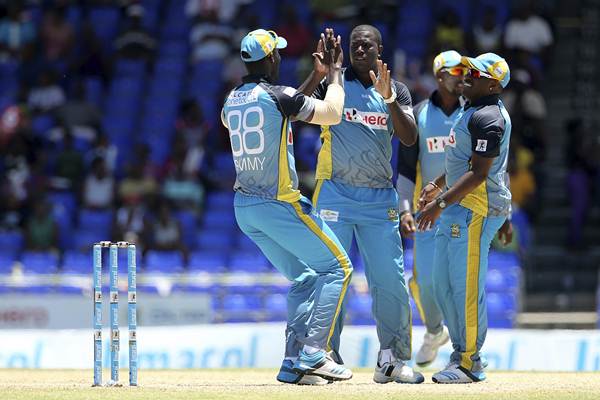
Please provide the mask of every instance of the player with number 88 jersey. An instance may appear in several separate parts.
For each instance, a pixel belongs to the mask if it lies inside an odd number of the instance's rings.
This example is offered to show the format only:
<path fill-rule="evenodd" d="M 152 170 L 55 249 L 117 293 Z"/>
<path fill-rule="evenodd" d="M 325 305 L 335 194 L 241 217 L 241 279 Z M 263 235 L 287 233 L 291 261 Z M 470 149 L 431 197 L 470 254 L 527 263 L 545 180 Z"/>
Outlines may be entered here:
<path fill-rule="evenodd" d="M 334 362 L 326 352 L 352 273 L 352 266 L 346 253 L 334 234 L 313 210 L 312 205 L 299 191 L 294 159 L 291 120 L 295 119 L 317 124 L 325 123 L 336 124 L 341 120 L 344 93 L 341 83 L 341 66 L 342 60 L 340 39 L 335 39 L 331 30 L 321 39 L 320 47 L 323 51 L 316 56 L 328 63 L 330 89 L 323 101 L 307 97 L 293 88 L 273 85 L 278 76 L 280 60 L 278 49 L 286 46 L 287 42 L 273 32 L 260 29 L 249 33 L 241 42 L 241 56 L 249 73 L 240 85 L 230 92 L 226 99 L 221 115 L 223 124 L 228 127 L 234 164 L 236 169 L 235 198 L 234 202 L 236 219 L 242 231 L 253 240 L 273 265 L 293 283 L 288 296 L 288 320 L 286 335 L 295 337 L 304 347 L 290 359 L 285 360 L 277 379 L 283 382 L 313 384 L 326 380 L 345 380 L 353 377 L 350 370 Z M 330 50 L 325 50 L 326 40 Z"/>

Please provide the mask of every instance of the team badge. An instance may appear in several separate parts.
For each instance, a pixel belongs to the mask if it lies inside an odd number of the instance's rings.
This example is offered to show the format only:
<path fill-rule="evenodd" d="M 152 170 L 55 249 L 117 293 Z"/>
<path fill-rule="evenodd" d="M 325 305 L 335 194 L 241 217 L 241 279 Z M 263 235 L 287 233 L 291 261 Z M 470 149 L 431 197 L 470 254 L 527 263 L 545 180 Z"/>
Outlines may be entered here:
<path fill-rule="evenodd" d="M 398 220 L 399 216 L 398 215 L 398 211 L 394 208 L 389 208 L 387 214 L 388 212 L 388 219 L 392 221 L 394 221 Z"/>
<path fill-rule="evenodd" d="M 460 226 L 457 224 L 451 224 L 451 237 L 454 238 L 460 238 Z"/>

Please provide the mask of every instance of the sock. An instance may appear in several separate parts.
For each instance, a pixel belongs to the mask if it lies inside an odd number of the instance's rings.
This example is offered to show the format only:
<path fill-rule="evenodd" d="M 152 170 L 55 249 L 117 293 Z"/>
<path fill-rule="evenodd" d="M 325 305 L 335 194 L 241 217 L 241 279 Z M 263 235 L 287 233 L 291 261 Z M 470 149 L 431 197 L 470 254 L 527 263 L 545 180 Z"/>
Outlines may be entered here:
<path fill-rule="evenodd" d="M 297 358 L 298 357 L 287 356 L 283 359 L 286 360 L 292 360 L 290 361 L 295 362 Z"/>
<path fill-rule="evenodd" d="M 391 349 L 381 349 L 379 353 L 378 360 L 378 366 L 382 366 L 386 363 L 390 363 L 396 360 L 393 354 L 392 353 Z"/>
<path fill-rule="evenodd" d="M 320 351 L 321 349 L 314 347 L 306 345 L 304 345 L 303 348 L 303 350 L 306 354 L 311 355 L 316 353 Z"/>

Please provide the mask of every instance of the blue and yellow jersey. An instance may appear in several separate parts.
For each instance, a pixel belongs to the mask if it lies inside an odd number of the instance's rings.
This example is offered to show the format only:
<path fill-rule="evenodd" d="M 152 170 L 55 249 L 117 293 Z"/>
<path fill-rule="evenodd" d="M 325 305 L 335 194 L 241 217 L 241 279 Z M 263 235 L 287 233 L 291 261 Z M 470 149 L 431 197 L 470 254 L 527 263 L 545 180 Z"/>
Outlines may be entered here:
<path fill-rule="evenodd" d="M 341 124 L 333 126 L 322 126 L 321 135 L 322 145 L 318 157 L 316 179 L 327 179 L 356 187 L 383 188 L 393 188 L 391 163 L 392 149 L 391 141 L 393 130 L 392 122 L 383 98 L 372 85 L 365 87 L 356 77 L 351 68 L 346 68 L 343 74 L 345 98 Z M 397 95 L 397 100 L 403 111 L 412 118 L 412 102 L 410 94 L 405 85 L 397 81 L 393 81 Z M 323 100 L 326 92 L 326 85 L 323 81 L 312 96 Z"/>
<path fill-rule="evenodd" d="M 418 130 L 418 140 L 413 146 L 406 146 L 400 143 L 398 154 L 398 189 L 402 212 L 406 209 L 410 211 L 415 210 L 420 192 L 425 184 L 444 174 L 445 166 L 445 146 L 454 144 L 454 138 L 450 136 L 450 131 L 461 110 L 460 101 L 450 115 L 446 114 L 439 103 L 436 90 L 429 98 L 417 104 L 414 108 L 414 114 Z M 406 200 L 407 206 L 402 206 L 402 200 Z"/>
<path fill-rule="evenodd" d="M 304 120 L 310 117 L 314 109 L 314 99 L 307 97 L 290 87 L 272 85 L 262 76 L 245 76 L 242 84 L 230 92 L 226 99 L 222 112 L 223 123 L 228 127 L 234 163 L 237 175 L 234 189 L 248 195 L 288 202 L 298 201 L 301 195 L 298 189 L 298 180 L 295 167 L 292 132 L 290 118 Z"/>
<path fill-rule="evenodd" d="M 466 104 L 452 129 L 451 134 L 454 138 L 455 144 L 451 146 L 446 146 L 446 159 L 445 163 L 446 183 L 449 188 L 471 168 L 471 158 L 473 154 L 494 159 L 487 178 L 484 182 L 461 201 L 461 205 L 484 217 L 509 215 L 511 201 L 511 194 L 508 187 L 507 165 L 511 130 L 511 120 L 498 95 L 491 95 L 480 99 L 471 104 Z"/>

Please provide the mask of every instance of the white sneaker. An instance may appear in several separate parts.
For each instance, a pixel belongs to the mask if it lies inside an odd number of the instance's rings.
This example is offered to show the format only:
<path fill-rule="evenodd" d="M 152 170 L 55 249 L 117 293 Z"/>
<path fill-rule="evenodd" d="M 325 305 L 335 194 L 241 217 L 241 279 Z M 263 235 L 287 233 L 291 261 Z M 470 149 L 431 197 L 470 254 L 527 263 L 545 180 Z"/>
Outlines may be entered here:
<path fill-rule="evenodd" d="M 434 374 L 432 377 L 433 382 L 443 384 L 461 384 L 479 382 L 483 381 L 487 378 L 483 369 L 476 371 L 470 371 L 455 363 L 450 363 L 445 369 Z"/>
<path fill-rule="evenodd" d="M 415 360 L 416 364 L 420 367 L 425 367 L 434 361 L 437 356 L 439 348 L 445 344 L 449 341 L 449 333 L 447 327 L 443 325 L 443 329 L 437 334 L 426 333 L 424 336 L 424 340 L 422 346 L 418 351 L 416 355 Z"/>
<path fill-rule="evenodd" d="M 413 369 L 400 360 L 397 360 L 392 362 L 386 362 L 380 367 L 378 362 L 375 368 L 373 379 L 376 383 L 384 384 L 391 382 L 401 383 L 418 384 L 424 382 L 424 378 L 422 374 L 413 370 Z"/>
<path fill-rule="evenodd" d="M 351 379 L 353 375 L 351 370 L 343 366 L 338 364 L 331 359 L 325 351 L 322 350 L 310 355 L 301 350 L 298 358 L 295 362 L 293 366 L 294 371 L 305 376 L 310 375 L 315 375 L 330 381 L 338 381 Z"/>
<path fill-rule="evenodd" d="M 329 381 L 319 376 L 313 375 L 305 375 L 295 384 L 300 385 L 308 385 L 313 386 L 326 385 L 333 382 L 334 381 Z"/>

